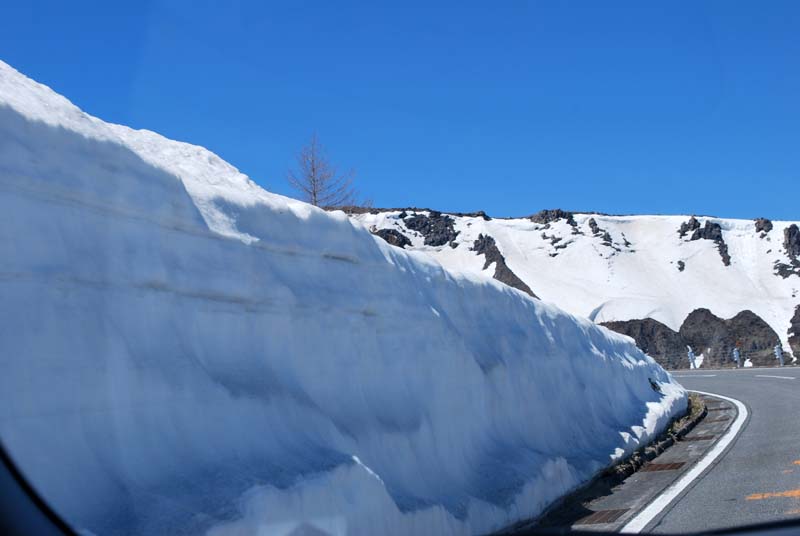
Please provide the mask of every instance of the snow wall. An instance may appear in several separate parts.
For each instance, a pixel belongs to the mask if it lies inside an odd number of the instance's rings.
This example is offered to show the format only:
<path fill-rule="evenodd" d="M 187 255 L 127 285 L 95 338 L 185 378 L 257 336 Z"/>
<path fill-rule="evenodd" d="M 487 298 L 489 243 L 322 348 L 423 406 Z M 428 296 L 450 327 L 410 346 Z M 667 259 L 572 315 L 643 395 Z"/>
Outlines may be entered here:
<path fill-rule="evenodd" d="M 629 340 L 480 275 L 451 274 L 423 254 L 392 248 L 341 213 L 331 213 L 267 192 L 205 149 L 103 122 L 81 112 L 62 97 L 0 63 L 0 437 L 22 469 L 49 502 L 76 528 L 96 534 L 164 533 L 283 534 L 309 529 L 331 534 L 472 534 L 489 532 L 541 512 L 552 501 L 653 436 L 686 407 L 686 391 Z"/>

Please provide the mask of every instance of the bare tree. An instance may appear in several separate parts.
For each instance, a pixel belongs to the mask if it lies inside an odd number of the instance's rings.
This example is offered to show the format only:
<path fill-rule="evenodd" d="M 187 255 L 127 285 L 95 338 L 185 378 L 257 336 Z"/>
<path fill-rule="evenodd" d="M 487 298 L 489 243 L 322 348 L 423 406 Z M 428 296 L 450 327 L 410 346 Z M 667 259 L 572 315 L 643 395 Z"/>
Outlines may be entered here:
<path fill-rule="evenodd" d="M 344 174 L 340 174 L 327 157 L 318 141 L 316 134 L 313 134 L 309 143 L 301 149 L 297 156 L 297 169 L 288 171 L 287 178 L 290 185 L 300 193 L 302 200 L 323 208 L 354 206 L 357 201 L 357 193 L 353 185 L 354 172 L 352 170 Z"/>

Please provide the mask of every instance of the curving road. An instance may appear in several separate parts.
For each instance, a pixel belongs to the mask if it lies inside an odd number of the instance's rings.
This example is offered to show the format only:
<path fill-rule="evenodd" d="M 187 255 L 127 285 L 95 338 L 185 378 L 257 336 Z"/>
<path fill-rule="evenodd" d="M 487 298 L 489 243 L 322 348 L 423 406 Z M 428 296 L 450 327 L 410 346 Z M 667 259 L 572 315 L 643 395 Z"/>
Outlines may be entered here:
<path fill-rule="evenodd" d="M 665 510 L 658 521 L 648 527 L 647 532 L 668 533 L 682 533 L 796 518 L 800 519 L 800 367 L 717 370 L 677 371 L 673 374 L 687 389 L 719 394 L 737 399 L 745 404 L 749 411 L 748 420 L 737 438 L 722 457 L 689 487 L 687 491 Z"/>

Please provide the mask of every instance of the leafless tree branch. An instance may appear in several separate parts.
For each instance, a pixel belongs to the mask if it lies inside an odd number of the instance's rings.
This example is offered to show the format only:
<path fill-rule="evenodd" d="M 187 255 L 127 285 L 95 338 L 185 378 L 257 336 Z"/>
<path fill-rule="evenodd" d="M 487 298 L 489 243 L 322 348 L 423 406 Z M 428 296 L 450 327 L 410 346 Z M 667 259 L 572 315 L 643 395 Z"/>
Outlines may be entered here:
<path fill-rule="evenodd" d="M 353 170 L 340 174 L 325 154 L 315 134 L 313 134 L 309 143 L 301 149 L 296 158 L 296 169 L 287 171 L 287 182 L 299 193 L 302 200 L 323 208 L 330 208 L 356 205 L 358 196 L 353 183 L 355 175 Z"/>

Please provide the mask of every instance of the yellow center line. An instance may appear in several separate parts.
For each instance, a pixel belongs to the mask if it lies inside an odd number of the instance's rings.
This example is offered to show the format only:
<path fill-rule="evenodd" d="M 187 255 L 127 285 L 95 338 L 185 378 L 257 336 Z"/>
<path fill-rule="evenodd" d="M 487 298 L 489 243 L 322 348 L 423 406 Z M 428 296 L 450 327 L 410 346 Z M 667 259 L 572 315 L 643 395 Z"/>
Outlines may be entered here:
<path fill-rule="evenodd" d="M 795 470 L 793 469 L 786 469 L 782 471 L 782 474 L 790 474 Z"/>
<path fill-rule="evenodd" d="M 771 498 L 800 498 L 800 489 L 796 489 L 794 490 L 790 490 L 779 492 L 758 493 L 749 495 L 746 498 L 746 500 L 761 500 Z"/>
<path fill-rule="evenodd" d="M 796 509 L 793 509 L 786 512 L 785 511 L 785 515 L 800 515 L 800 508 Z"/>
<path fill-rule="evenodd" d="M 795 465 L 800 465 L 800 460 L 796 460 L 792 463 Z"/>

